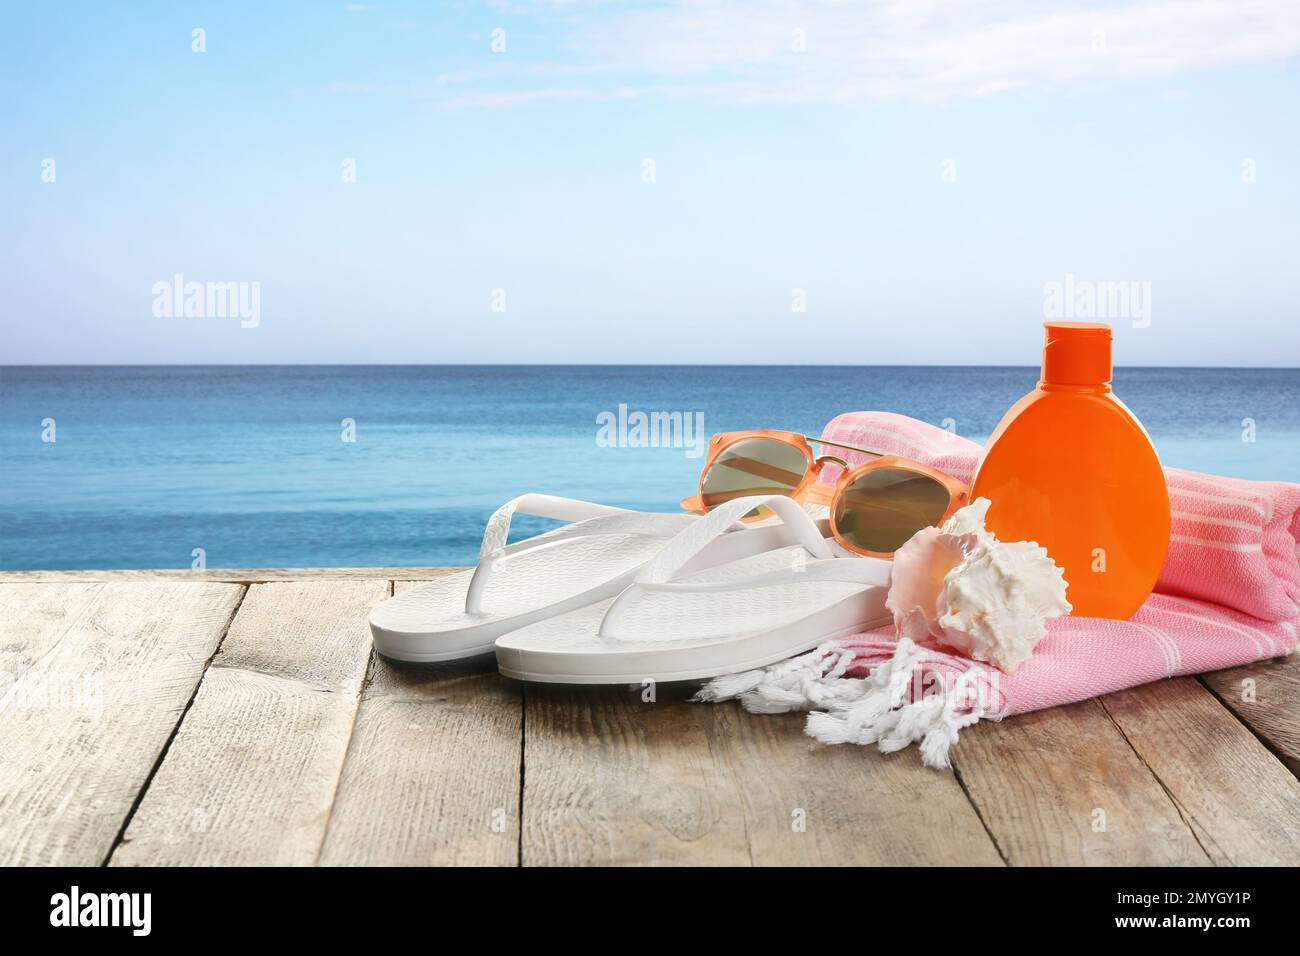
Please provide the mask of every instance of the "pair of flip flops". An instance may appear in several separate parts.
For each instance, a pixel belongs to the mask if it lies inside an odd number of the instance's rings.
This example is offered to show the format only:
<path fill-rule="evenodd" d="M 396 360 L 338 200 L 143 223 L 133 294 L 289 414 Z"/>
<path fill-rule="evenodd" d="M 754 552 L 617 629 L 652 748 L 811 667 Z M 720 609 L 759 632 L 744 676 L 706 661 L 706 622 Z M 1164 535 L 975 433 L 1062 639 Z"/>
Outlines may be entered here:
<path fill-rule="evenodd" d="M 504 505 L 489 519 L 476 568 L 438 578 L 392 597 L 372 610 L 370 624 L 377 653 L 401 663 L 445 662 L 495 652 L 500 671 L 507 676 L 532 681 L 593 684 L 702 679 L 759 667 L 806 651 L 825 641 L 879 625 L 889 618 L 884 605 L 890 562 L 851 554 L 826 538 L 827 527 L 787 496 L 763 495 L 735 499 L 702 516 L 639 512 L 544 495 L 526 495 Z M 520 513 L 571 522 L 551 531 L 507 546 L 511 519 Z M 766 521 L 745 523 L 740 520 L 761 506 L 772 512 Z"/>

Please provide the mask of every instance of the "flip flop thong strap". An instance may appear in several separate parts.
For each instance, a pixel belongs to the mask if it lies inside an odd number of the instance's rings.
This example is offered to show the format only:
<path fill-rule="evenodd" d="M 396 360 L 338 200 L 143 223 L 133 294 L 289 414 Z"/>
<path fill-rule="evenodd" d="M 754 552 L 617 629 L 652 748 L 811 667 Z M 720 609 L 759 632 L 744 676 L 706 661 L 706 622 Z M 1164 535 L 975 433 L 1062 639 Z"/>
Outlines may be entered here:
<path fill-rule="evenodd" d="M 487 583 L 498 561 L 509 553 L 528 547 L 527 541 L 506 547 L 513 515 L 520 514 L 573 522 L 602 517 L 635 514 L 629 510 L 580 500 L 534 493 L 520 496 L 502 505 L 488 520 L 479 554 L 479 561 L 466 592 L 465 611 L 470 614 L 482 614 L 482 602 Z"/>
<path fill-rule="evenodd" d="M 749 512 L 760 506 L 766 506 L 780 519 L 789 544 L 802 544 L 814 558 L 829 558 L 833 553 L 816 523 L 799 504 L 787 496 L 774 494 L 751 496 L 734 499 L 716 508 L 677 535 L 636 577 L 636 583 L 661 583 L 676 577 L 689 562 L 714 541 L 734 526 Z"/>
<path fill-rule="evenodd" d="M 708 516 L 678 535 L 634 580 L 614 601 L 603 616 L 598 632 L 601 637 L 611 637 L 616 623 L 624 614 L 635 593 L 647 591 L 673 591 L 692 593 L 744 590 L 797 581 L 839 581 L 867 585 L 884 585 L 889 579 L 890 563 L 876 559 L 836 557 L 813 519 L 796 503 L 784 496 L 772 495 L 736 499 L 710 512 Z M 801 544 L 812 560 L 792 562 L 790 567 L 731 581 L 698 582 L 680 581 L 675 579 L 696 555 L 735 524 L 738 519 L 760 505 L 769 507 L 782 521 L 786 535 L 785 544 Z"/>
<path fill-rule="evenodd" d="M 629 510 L 581 500 L 534 493 L 522 495 L 504 504 L 493 513 L 488 520 L 479 553 L 480 560 L 506 547 L 513 516 L 517 513 L 558 520 L 575 521 L 615 514 L 627 514 Z"/>

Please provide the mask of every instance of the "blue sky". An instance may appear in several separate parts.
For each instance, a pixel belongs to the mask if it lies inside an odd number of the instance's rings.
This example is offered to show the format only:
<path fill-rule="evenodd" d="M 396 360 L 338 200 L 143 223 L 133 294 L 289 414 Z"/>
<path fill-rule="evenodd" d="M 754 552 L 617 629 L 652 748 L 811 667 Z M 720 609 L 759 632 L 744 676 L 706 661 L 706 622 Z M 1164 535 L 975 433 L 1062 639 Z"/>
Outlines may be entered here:
<path fill-rule="evenodd" d="M 100 3 L 9 6 L 0 16 L 0 265 L 7 363 L 328 362 L 666 362 L 1030 364 L 1037 360 L 1047 283 L 1134 283 L 1150 292 L 1149 315 L 1116 318 L 1116 362 L 1152 365 L 1300 365 L 1300 5 L 1274 2 L 1136 3 L 753 3 Z M 228 317 L 160 317 L 151 310 L 156 282 L 259 282 L 261 312 L 255 329 Z M 194 29 L 203 28 L 205 52 L 192 51 Z M 344 182 L 344 161 L 355 160 L 356 182 Z"/>

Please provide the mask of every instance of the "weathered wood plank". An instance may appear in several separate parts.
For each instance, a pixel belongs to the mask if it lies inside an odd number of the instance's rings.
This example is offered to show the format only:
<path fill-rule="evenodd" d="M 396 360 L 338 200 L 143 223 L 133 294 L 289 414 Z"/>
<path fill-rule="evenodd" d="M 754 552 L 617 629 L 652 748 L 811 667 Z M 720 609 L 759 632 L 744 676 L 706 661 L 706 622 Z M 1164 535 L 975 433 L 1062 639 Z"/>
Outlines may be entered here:
<path fill-rule="evenodd" d="M 368 617 L 370 609 L 391 594 L 390 581 L 335 581 L 277 582 L 251 586 L 218 656 L 213 660 L 213 667 L 247 670 L 299 682 L 311 688 L 357 694 L 366 671 L 371 645 Z"/>
<path fill-rule="evenodd" d="M 86 610 L 104 585 L 96 583 L 58 584 L 54 583 L 0 584 L 0 696 L 18 675 L 48 653 Z"/>
<path fill-rule="evenodd" d="M 1170 679 L 1101 698 L 1102 703 L 1146 764 L 1157 775 L 1211 859 L 1218 865 L 1300 865 L 1300 782 L 1194 677 Z"/>
<path fill-rule="evenodd" d="M 302 865 L 316 862 L 351 733 L 360 689 L 370 652 L 367 610 L 390 593 L 388 581 L 275 582 L 252 587 L 174 740 L 110 861 L 111 865 Z"/>
<path fill-rule="evenodd" d="M 823 745 L 806 736 L 802 714 L 756 715 L 746 713 L 736 704 L 704 705 L 716 711 L 713 746 L 727 762 L 732 786 L 742 800 L 751 859 L 755 865 L 1003 865 L 997 850 L 953 774 L 923 767 L 915 750 L 886 756 L 874 748 Z"/>
<path fill-rule="evenodd" d="M 375 675 L 363 698 L 321 857 L 322 865 L 516 865 L 518 857 L 521 715 L 520 691 L 496 674 L 472 665 L 448 665 L 426 674 L 404 672 L 378 659 Z"/>
<path fill-rule="evenodd" d="M 0 572 L 0 583 L 74 583 L 140 580 L 165 580 L 238 583 L 247 584 L 292 581 L 321 580 L 367 580 L 372 579 L 390 581 L 397 578 L 412 580 L 426 580 L 463 569 L 454 567 L 388 568 L 370 568 L 206 569 L 202 570 L 180 569 L 130 570 L 44 570 Z"/>
<path fill-rule="evenodd" d="M 869 748 L 819 746 L 803 736 L 800 716 L 747 716 L 734 706 L 687 705 L 683 689 L 658 687 L 658 703 L 642 703 L 639 690 L 527 687 L 499 679 L 487 661 L 421 672 L 374 663 L 369 686 L 362 683 L 369 650 L 365 611 L 387 593 L 387 582 L 323 568 L 313 581 L 253 587 L 198 692 L 193 692 L 244 590 L 234 585 L 193 583 L 196 573 L 107 572 L 117 577 L 0 583 L 0 863 L 86 863 L 102 862 L 190 699 L 193 703 L 111 862 L 115 863 L 515 863 L 521 843 L 525 863 L 1000 863 L 999 856 L 954 777 L 922 768 L 912 752 L 883 757 Z M 1295 767 L 1300 743 L 1300 676 L 1292 659 L 1139 688 L 1092 702 L 968 729 L 952 753 L 962 781 L 1009 863 L 1300 863 L 1300 784 L 1254 735 Z M 522 722 L 527 731 L 524 805 L 519 807 Z"/>
<path fill-rule="evenodd" d="M 660 703 L 644 704 L 625 687 L 587 689 L 533 685 L 525 689 L 525 769 L 523 803 L 522 861 L 525 865 L 676 864 L 750 865 L 750 849 L 744 830 L 744 807 L 725 768 L 710 749 L 718 716 L 713 706 L 690 706 L 659 688 Z"/>
<path fill-rule="evenodd" d="M 986 721 L 963 731 L 950 756 L 962 782 L 1010 865 L 1206 865 L 1209 861 L 1167 794 L 1096 700 L 1012 717 L 1002 722 Z"/>
<path fill-rule="evenodd" d="M 1001 863 L 996 851 L 953 775 L 925 769 L 914 752 L 885 756 L 863 747 L 822 747 L 803 735 L 801 715 L 762 716 L 745 714 L 736 704 L 694 705 L 683 700 L 691 688 L 658 687 L 654 703 L 644 701 L 642 688 L 583 689 L 529 685 L 525 692 L 525 759 L 522 855 L 524 864 L 668 864 Z"/>
<path fill-rule="evenodd" d="M 521 686 L 499 676 L 491 656 L 432 668 L 402 668 L 376 657 L 363 695 L 321 857 L 322 865 L 515 865 L 518 860 L 522 719 Z M 398 581 L 395 589 L 400 592 L 419 583 Z"/>
<path fill-rule="evenodd" d="M 219 643 L 244 590 L 237 585 L 160 582 L 109 583 L 49 650 L 19 674 L 0 699 L 0 864 L 97 865 L 104 860 Z"/>
<path fill-rule="evenodd" d="M 1293 654 L 1289 657 L 1260 662 L 1250 665 L 1202 675 L 1200 680 L 1280 758 L 1296 776 L 1300 776 L 1300 655 Z"/>

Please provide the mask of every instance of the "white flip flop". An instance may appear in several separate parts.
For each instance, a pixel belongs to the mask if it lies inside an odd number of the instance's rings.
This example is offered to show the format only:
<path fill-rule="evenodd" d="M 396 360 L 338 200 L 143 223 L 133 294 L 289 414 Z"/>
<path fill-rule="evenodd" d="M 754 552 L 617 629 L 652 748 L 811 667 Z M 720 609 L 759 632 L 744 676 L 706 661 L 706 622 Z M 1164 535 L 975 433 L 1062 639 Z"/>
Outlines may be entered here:
<path fill-rule="evenodd" d="M 795 502 L 783 496 L 767 495 L 736 499 L 718 507 L 677 536 L 616 598 L 530 624 L 496 639 L 496 656 L 502 675 L 538 682 L 596 684 L 703 679 L 760 667 L 807 651 L 828 640 L 846 636 L 886 623 L 891 617 L 884 605 L 892 562 L 850 554 L 824 538 L 816 522 Z M 773 510 L 781 521 L 765 527 L 781 535 L 783 545 L 727 563 L 699 564 L 698 557 L 709 550 L 741 516 L 761 504 Z"/>
<path fill-rule="evenodd" d="M 541 494 L 528 494 L 506 503 L 491 516 L 486 528 L 476 569 L 447 575 L 398 594 L 373 608 L 369 618 L 374 646 L 380 655 L 399 662 L 420 663 L 443 662 L 491 653 L 496 638 L 512 630 L 616 596 L 678 534 L 704 519 L 696 515 L 641 512 Z M 693 568 L 730 561 L 775 547 L 781 542 L 779 524 L 745 526 L 721 537 L 712 548 L 700 554 Z M 510 525 L 514 514 L 529 514 L 573 523 L 507 546 Z"/>

